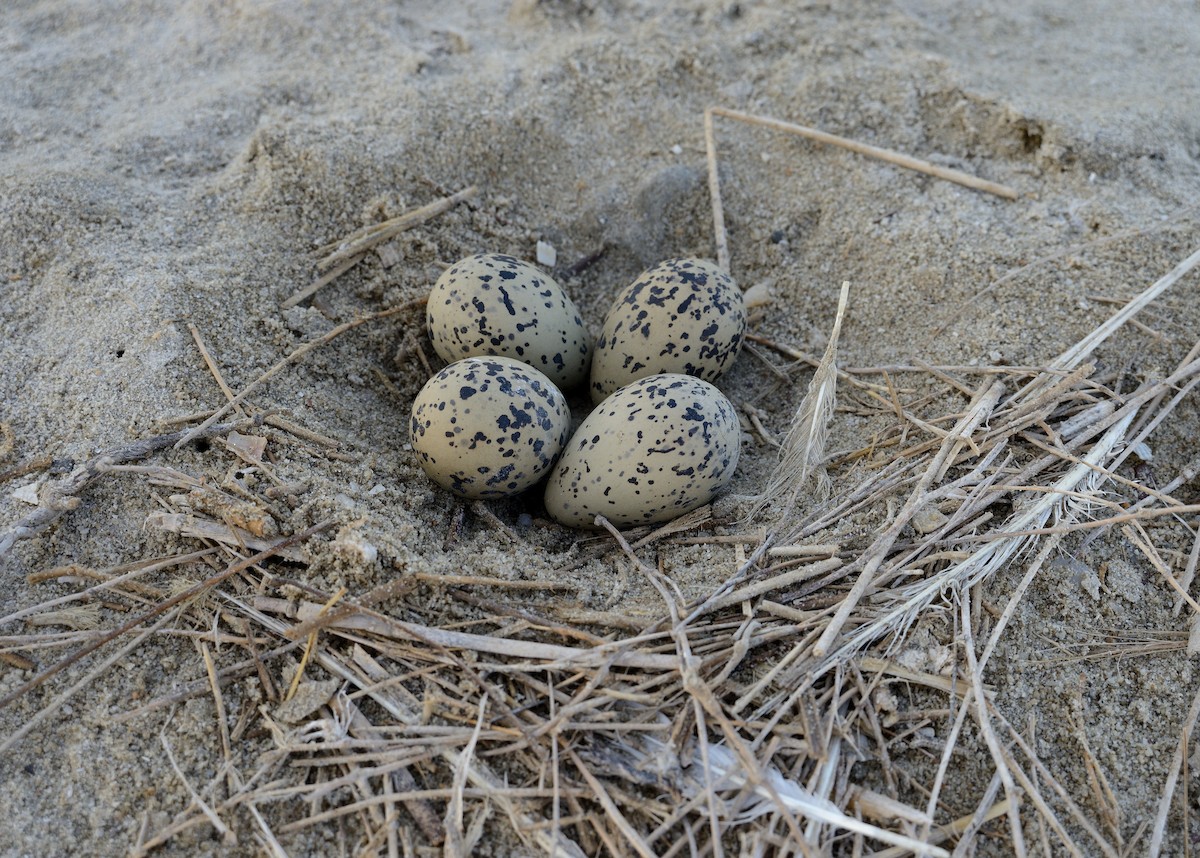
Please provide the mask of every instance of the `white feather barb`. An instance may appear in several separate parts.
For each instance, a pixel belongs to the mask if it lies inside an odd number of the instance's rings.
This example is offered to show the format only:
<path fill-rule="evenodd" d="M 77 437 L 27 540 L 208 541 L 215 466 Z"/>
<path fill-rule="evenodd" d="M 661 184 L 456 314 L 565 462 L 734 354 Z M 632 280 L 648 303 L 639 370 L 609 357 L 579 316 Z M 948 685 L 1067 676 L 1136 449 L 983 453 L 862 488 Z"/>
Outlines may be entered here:
<path fill-rule="evenodd" d="M 837 366 L 836 361 L 840 331 L 848 303 L 849 283 L 843 281 L 835 320 L 825 352 L 796 411 L 780 451 L 780 459 L 752 515 L 788 492 L 789 496 L 780 518 L 786 520 L 801 493 L 814 479 L 819 496 L 829 496 L 829 481 L 823 467 L 826 440 L 836 403 Z"/>
<path fill-rule="evenodd" d="M 723 745 L 712 745 L 708 749 L 709 776 L 712 782 L 744 788 L 749 787 L 760 803 L 756 809 L 760 812 L 785 811 L 841 829 L 854 832 L 913 852 L 918 855 L 949 856 L 946 850 L 870 824 L 845 814 L 831 802 L 809 792 L 774 767 L 767 767 L 763 773 L 769 784 L 750 783 L 735 754 Z M 775 795 L 784 807 L 775 807 Z"/>

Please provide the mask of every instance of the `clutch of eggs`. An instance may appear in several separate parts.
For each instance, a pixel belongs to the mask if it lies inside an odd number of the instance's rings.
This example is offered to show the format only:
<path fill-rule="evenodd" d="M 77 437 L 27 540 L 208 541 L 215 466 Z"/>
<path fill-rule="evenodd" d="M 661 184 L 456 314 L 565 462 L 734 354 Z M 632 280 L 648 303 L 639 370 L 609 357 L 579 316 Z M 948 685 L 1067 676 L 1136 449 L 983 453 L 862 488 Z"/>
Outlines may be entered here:
<path fill-rule="evenodd" d="M 499 498 L 518 494 L 540 481 L 554 464 L 570 435 L 570 412 L 562 393 L 544 374 L 521 362 L 503 357 L 472 357 L 452 363 L 432 377 L 418 394 L 413 403 L 410 426 L 411 443 L 423 470 L 437 484 L 465 498 Z"/>
<path fill-rule="evenodd" d="M 667 521 L 708 503 L 732 478 L 740 455 L 741 433 L 738 417 L 731 403 L 715 386 L 694 377 L 680 374 L 655 374 L 621 388 L 598 405 L 580 425 L 551 475 L 544 495 L 547 512 L 561 524 L 581 528 L 594 527 L 598 513 L 618 527 Z"/>
<path fill-rule="evenodd" d="M 618 295 L 606 317 L 593 357 L 590 376 L 590 393 L 597 404 L 617 389 L 646 376 L 662 373 L 680 373 L 715 382 L 735 360 L 745 333 L 748 315 L 742 293 L 730 276 L 713 263 L 693 258 L 669 259 L 646 270 Z"/>
<path fill-rule="evenodd" d="M 457 262 L 440 275 L 429 295 L 426 312 L 430 341 L 438 355 L 449 362 L 472 356 L 503 356 L 523 362 L 542 372 L 563 390 L 581 384 L 587 377 L 591 352 L 591 341 L 576 307 L 557 282 L 535 266 L 503 254 L 477 254 Z"/>
<path fill-rule="evenodd" d="M 670 259 L 645 271 L 616 297 L 594 351 L 575 304 L 554 280 L 532 265 L 502 254 L 477 254 L 461 260 L 441 274 L 426 304 L 429 336 L 437 354 L 451 363 L 426 384 L 412 405 L 411 436 L 420 464 L 433 481 L 463 498 L 498 498 L 518 494 L 550 475 L 545 491 L 546 512 L 565 526 L 591 528 L 600 514 L 619 527 L 667 521 L 709 502 L 732 478 L 740 451 L 740 425 L 732 405 L 712 384 L 736 358 L 746 327 L 746 306 L 736 283 L 713 263 L 691 258 Z M 569 409 L 559 387 L 567 389 L 589 378 L 591 397 L 598 405 L 571 437 Z"/>

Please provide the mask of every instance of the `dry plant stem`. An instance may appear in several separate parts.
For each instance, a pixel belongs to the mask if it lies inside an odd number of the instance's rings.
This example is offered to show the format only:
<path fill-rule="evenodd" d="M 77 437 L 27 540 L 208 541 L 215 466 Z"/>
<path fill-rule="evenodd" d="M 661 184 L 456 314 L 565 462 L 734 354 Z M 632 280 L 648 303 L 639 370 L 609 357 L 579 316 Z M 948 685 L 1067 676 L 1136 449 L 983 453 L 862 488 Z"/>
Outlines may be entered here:
<path fill-rule="evenodd" d="M 827 745 L 827 750 L 823 759 L 817 761 L 816 771 L 809 785 L 810 790 L 816 798 L 829 802 L 837 770 L 841 762 L 842 752 L 842 742 L 839 736 L 833 736 Z M 810 846 L 817 848 L 820 841 L 821 827 L 817 821 L 810 819 L 806 828 L 806 838 Z"/>
<path fill-rule="evenodd" d="M 1131 412 L 1108 430 L 1082 460 L 1054 483 L 1051 490 L 1023 511 L 1017 512 L 1000 528 L 1001 535 L 989 540 L 966 559 L 931 576 L 924 581 L 896 592 L 897 602 L 856 629 L 842 643 L 837 652 L 829 658 L 822 672 L 840 659 L 848 658 L 868 643 L 898 629 L 906 628 L 920 611 L 944 591 L 968 586 L 990 575 L 1025 545 L 1028 536 L 1077 529 L 1067 525 L 1060 525 L 1056 528 L 1028 527 L 1044 522 L 1061 503 L 1060 494 L 1072 491 L 1092 472 L 1092 467 L 1102 462 L 1122 439 L 1135 413 Z"/>
<path fill-rule="evenodd" d="M 286 833 L 296 832 L 326 822 L 383 806 L 399 801 L 406 802 L 421 800 L 447 800 L 452 798 L 453 791 L 449 788 L 435 788 L 369 796 L 353 803 L 295 820 L 281 827 L 280 831 Z M 499 782 L 484 788 L 470 788 L 463 791 L 463 798 L 483 800 L 503 805 L 502 799 L 514 800 L 529 799 L 546 800 L 551 797 L 547 790 L 534 788 L 517 788 Z M 537 827 L 538 821 L 530 816 L 528 826 L 516 830 L 526 833 L 546 833 Z M 579 850 L 569 851 L 560 845 L 557 852 L 546 853 L 563 856 L 583 856 Z M 570 795 L 590 797 L 584 790 L 571 790 Z"/>
<path fill-rule="evenodd" d="M 323 258 L 318 264 L 319 268 L 329 268 L 348 258 L 365 252 L 400 233 L 423 223 L 449 210 L 455 206 L 475 196 L 478 192 L 478 187 L 472 185 L 460 191 L 383 222 L 362 228 L 352 233 L 340 242 L 338 249 Z"/>
<path fill-rule="evenodd" d="M 259 828 L 261 832 L 271 858 L 288 858 L 287 854 L 269 827 L 255 804 L 247 801 L 246 806 Z"/>
<path fill-rule="evenodd" d="M 262 418 L 264 423 L 280 429 L 294 436 L 334 449 L 341 447 L 341 442 L 300 426 L 277 414 L 265 414 Z"/>
<path fill-rule="evenodd" d="M 927 842 L 936 844 L 957 835 L 961 838 L 951 858 L 957 858 L 962 854 L 961 850 L 967 843 L 968 849 L 975 831 L 984 824 L 1008 813 L 1009 805 L 1007 800 L 993 804 L 994 798 L 1000 784 L 998 776 L 994 776 L 975 814 L 961 817 L 944 826 L 940 826 L 929 834 L 928 838 L 921 838 Z M 903 858 L 912 850 L 891 847 L 871 854 L 871 858 Z"/>
<path fill-rule="evenodd" d="M 711 107 L 708 112 L 746 123 L 765 127 L 805 137 L 815 141 L 840 147 L 873 158 L 956 183 L 969 188 L 986 192 L 1011 200 L 1016 200 L 1020 194 L 1014 189 L 1005 185 L 981 179 L 960 171 L 939 166 L 923 160 L 811 128 L 771 118 L 718 107 Z"/>
<path fill-rule="evenodd" d="M 966 654 L 976 703 L 975 709 L 980 731 L 991 754 L 998 773 L 1004 786 L 1009 805 L 1009 819 L 1014 851 L 1018 858 L 1027 855 L 1023 831 L 1020 818 L 1019 805 L 1021 794 L 1018 790 L 991 723 L 982 682 L 982 670 L 976 658 L 969 598 L 960 598 L 964 650 Z"/>
<path fill-rule="evenodd" d="M 1102 343 L 1135 315 L 1200 264 L 1200 250 L 1199 248 L 1169 272 L 1132 300 L 1113 316 L 1055 359 L 1050 364 L 1059 369 L 1074 369 Z M 1028 398 L 1039 392 L 1047 383 L 1047 379 L 1040 378 L 1032 381 L 1017 394 L 1017 398 Z"/>
<path fill-rule="evenodd" d="M 1181 771 L 1184 765 L 1197 719 L 1200 718 L 1200 690 L 1194 697 L 1182 726 L 1179 742 L 1175 750 L 1155 816 L 1153 831 L 1147 853 L 1150 858 L 1156 858 L 1161 852 L 1164 840 L 1168 816 Z M 1185 827 L 1181 833 L 1185 841 L 1190 835 Z"/>
<path fill-rule="evenodd" d="M 712 510 L 710 505 L 706 505 L 666 523 L 636 541 L 633 546 L 636 550 L 677 533 L 680 533 L 701 526 L 712 519 Z"/>
<path fill-rule="evenodd" d="M 976 848 L 974 840 L 979 830 L 986 822 L 1008 813 L 1010 804 L 1007 799 L 999 804 L 995 804 L 996 796 L 1002 783 L 999 773 L 995 772 L 992 777 L 975 813 L 970 817 L 962 817 L 951 824 L 950 829 L 959 826 L 960 838 L 952 854 L 952 858 L 964 858 L 975 853 Z"/>
<path fill-rule="evenodd" d="M 982 534 L 963 534 L 958 537 L 959 541 L 985 543 L 1064 532 L 1069 532 L 1101 529 L 1128 522 L 1148 520 L 1168 516 L 1174 516 L 1200 513 L 1200 504 L 1183 504 L 1164 508 L 1144 508 L 1101 519 L 1060 524 L 1053 526 L 1013 530 L 1004 529 Z M 1046 491 L 1047 496 L 1069 496 L 1072 490 L 1051 488 Z"/>
<path fill-rule="evenodd" d="M 1121 833 L 1119 805 L 1108 781 L 1088 742 L 1081 714 L 1073 709 L 1070 714 L 1070 722 L 1075 739 L 1080 745 L 1087 782 L 1092 794 L 1093 802 L 1110 834 L 1115 845 L 1120 852 L 1125 853 L 1126 849 Z"/>
<path fill-rule="evenodd" d="M 332 521 L 326 520 L 279 541 L 270 547 L 250 557 L 232 564 L 220 572 L 162 602 L 149 611 L 139 614 L 116 629 L 106 633 L 40 673 L 0 700 L 0 709 L 7 706 L 67 667 L 146 621 L 181 603 L 189 600 L 227 579 L 258 564 L 276 554 L 280 549 L 303 542 L 311 536 L 331 526 Z"/>
<path fill-rule="evenodd" d="M 1011 742 L 1017 746 L 1033 765 L 1035 773 L 1048 783 L 1071 814 L 1076 824 L 1092 838 L 1101 852 L 1109 858 L 1120 858 L 1118 851 L 1108 842 L 1078 806 L 1069 793 L 1034 753 L 1031 747 L 999 711 L 988 704 L 993 718 L 1003 725 L 1008 732 Z M 1027 778 L 1006 749 L 1005 753 L 1011 769 L 1023 783 L 1027 795 L 1040 811 L 1042 817 L 1053 829 L 1066 848 L 1075 856 L 1081 856 L 1085 854 L 1071 838 L 1065 827 L 1050 807 L 1045 803 L 1032 780 Z"/>
<path fill-rule="evenodd" d="M 184 433 L 173 446 L 177 449 L 195 438 L 208 431 L 210 426 L 236 406 L 240 404 L 255 390 L 283 369 L 353 328 L 423 306 L 427 300 L 426 296 L 370 315 L 341 324 L 317 339 L 304 344 L 279 361 L 198 426 Z M 0 554 L 3 554 L 3 546 L 0 542 Z"/>
<path fill-rule="evenodd" d="M 552 833 L 557 838 L 562 826 L 561 805 L 561 768 L 559 751 L 560 743 L 560 731 L 557 723 L 558 717 L 556 713 L 555 697 L 552 693 L 549 697 L 549 713 L 550 723 L 554 725 L 550 732 L 551 756 L 551 786 L 553 795 L 551 811 Z M 546 671 L 547 684 L 554 685 L 554 675 L 552 671 Z"/>
<path fill-rule="evenodd" d="M 300 662 L 293 676 L 292 682 L 284 696 L 284 702 L 291 701 L 299 687 L 309 660 L 315 648 L 320 626 L 314 625 L 312 631 L 308 632 L 306 643 Z M 346 593 L 346 588 L 342 587 L 320 608 L 317 616 L 318 620 L 328 614 L 328 610 Z M 294 637 L 300 637 L 299 632 Z"/>
<path fill-rule="evenodd" d="M 181 564 L 200 560 L 216 551 L 214 547 L 186 554 L 175 556 L 156 561 L 134 563 L 132 569 L 114 578 L 108 578 L 86 589 L 15 612 L 0 619 L 0 627 L 5 625 L 68 603 L 93 597 L 104 590 L 114 589 L 140 576 Z"/>
<path fill-rule="evenodd" d="M 769 549 L 767 553 L 770 558 L 779 557 L 794 558 L 818 556 L 832 556 L 838 554 L 842 547 L 838 542 L 828 544 L 803 544 L 775 546 Z"/>
<path fill-rule="evenodd" d="M 232 760 L 230 735 L 226 718 L 224 702 L 219 680 L 216 673 L 216 667 L 207 643 L 201 641 L 200 646 L 213 696 L 217 723 L 228 782 L 229 794 L 233 794 L 239 786 L 237 774 L 233 766 Z"/>
<path fill-rule="evenodd" d="M 992 630 L 990 637 L 979 659 L 980 671 L 984 670 L 1000 639 L 1005 628 L 1015 614 L 1017 608 L 1027 591 L 1042 568 L 1046 560 L 1057 548 L 1066 534 L 1056 533 L 1044 542 L 1018 585 L 1011 594 L 1005 607 Z"/>
<path fill-rule="evenodd" d="M 1195 615 L 1193 619 L 1200 617 L 1200 605 L 1188 593 L 1171 573 L 1168 566 L 1158 553 L 1147 534 L 1138 521 L 1134 520 L 1131 525 L 1122 525 L 1122 531 L 1126 537 L 1146 558 L 1165 579 L 1178 595 L 1182 599 L 1191 607 Z"/>
<path fill-rule="evenodd" d="M 162 618 L 154 625 L 144 630 L 123 647 L 94 668 L 81 679 L 30 718 L 19 728 L 0 742 L 0 754 L 6 753 L 31 731 L 53 714 L 60 712 L 66 703 L 110 668 L 130 654 L 148 638 L 168 623 L 177 620 L 178 613 Z"/>
<path fill-rule="evenodd" d="M 55 522 L 66 513 L 78 507 L 81 502 L 78 496 L 99 477 L 105 473 L 107 466 L 118 465 L 142 459 L 154 453 L 172 446 L 179 448 L 188 438 L 211 437 L 246 427 L 244 421 L 215 425 L 215 420 L 197 431 L 169 433 L 115 447 L 90 460 L 63 479 L 45 486 L 41 489 L 38 508 L 23 519 L 13 528 L 0 536 L 0 559 L 5 555 L 16 541 L 33 537 Z"/>
<path fill-rule="evenodd" d="M 286 310 L 296 306 L 311 297 L 359 263 L 365 257 L 365 252 L 351 256 L 335 267 L 323 274 L 308 286 L 294 294 L 281 303 L 281 309 Z"/>
<path fill-rule="evenodd" d="M 730 270 L 730 257 L 720 189 L 715 135 L 711 108 L 704 111 L 704 128 L 708 174 L 708 180 L 714 225 L 714 236 L 718 265 L 727 272 Z"/>
<path fill-rule="evenodd" d="M 0 485 L 28 474 L 48 468 L 52 465 L 54 460 L 52 456 L 47 454 L 39 456 L 20 465 L 4 471 L 0 473 Z"/>
<path fill-rule="evenodd" d="M 974 690 L 972 685 L 963 696 L 950 731 L 945 740 L 943 752 L 929 795 L 926 808 L 926 814 L 930 819 L 934 819 L 945 778 L 951 762 L 952 756 L 968 714 Z M 918 839 L 926 840 L 930 832 L 930 825 L 923 825 L 918 834 Z"/>
<path fill-rule="evenodd" d="M 396 803 L 389 802 L 386 806 L 385 815 L 385 825 L 387 830 L 388 858 L 399 858 L 399 839 L 398 835 L 399 823 Z M 385 796 L 394 796 L 395 789 L 392 777 L 385 775 L 382 779 Z"/>
<path fill-rule="evenodd" d="M 182 513 L 169 513 L 161 512 L 148 515 L 145 522 L 146 528 L 155 528 L 186 537 L 221 543 L 237 550 L 263 550 L 271 544 L 270 540 L 261 539 L 242 529 L 202 518 Z M 299 563 L 305 563 L 309 559 L 297 549 L 283 549 L 278 553 L 285 559 Z"/>
<path fill-rule="evenodd" d="M 863 571 L 813 649 L 813 655 L 819 658 L 826 655 L 851 613 L 868 590 L 877 571 L 902 530 L 921 507 L 928 502 L 929 487 L 951 453 L 959 439 L 967 437 L 994 409 L 1003 391 L 1003 382 L 995 381 L 982 388 L 976 401 L 942 443 L 941 448 L 928 467 L 896 519 L 868 550 Z"/>
<path fill-rule="evenodd" d="M 852 809 L 866 816 L 882 821 L 903 820 L 909 822 L 923 823 L 928 821 L 925 814 L 889 796 L 852 784 L 847 787 L 850 798 L 850 805 Z M 885 772 L 893 783 L 889 784 L 889 790 L 895 792 L 897 788 L 894 782 L 894 775 L 890 770 L 890 764 L 886 765 Z M 882 739 L 882 731 L 875 731 L 873 726 L 872 731 L 877 740 Z M 863 706 L 864 714 L 871 714 L 871 706 Z M 860 693 L 869 692 L 866 688 L 860 687 Z"/>
<path fill-rule="evenodd" d="M 616 665 L 650 670 L 675 670 L 678 665 L 675 656 L 628 650 L 630 641 L 606 643 L 589 648 L 580 648 L 446 630 L 402 621 L 367 609 L 360 605 L 352 605 L 320 619 L 320 606 L 298 610 L 297 615 L 305 624 L 288 630 L 287 634 L 308 634 L 320 628 L 364 630 L 393 639 L 418 642 L 448 649 L 459 649 L 534 660 L 545 660 L 548 667 L 599 665 L 611 662 Z M 272 600 L 261 604 L 269 609 L 275 605 Z"/>
<path fill-rule="evenodd" d="M 452 785 L 452 796 L 447 805 L 443 826 L 446 832 L 445 855 L 450 856 L 465 856 L 469 851 L 464 828 L 464 805 L 463 794 L 466 787 L 467 777 L 486 715 L 488 696 L 486 692 L 480 698 L 475 727 L 468 742 L 461 752 L 455 764 Z"/>
<path fill-rule="evenodd" d="M 890 660 L 867 656 L 863 656 L 856 661 L 857 667 L 866 672 L 887 674 L 910 683 L 923 686 L 950 694 L 962 696 L 969 693 L 970 687 L 964 680 L 913 670 Z"/>
<path fill-rule="evenodd" d="M 191 802 L 199 808 L 210 823 L 223 837 L 224 845 L 228 847 L 237 845 L 237 837 L 194 789 L 178 765 L 166 736 L 165 732 L 160 734 L 160 740 L 172 768 L 191 798 Z"/>
<path fill-rule="evenodd" d="M 829 558 L 818 562 L 806 565 L 738 589 L 720 598 L 710 606 L 710 610 L 715 611 L 754 599 L 772 591 L 782 589 L 837 569 L 844 564 L 839 558 Z"/>
<path fill-rule="evenodd" d="M 578 589 L 578 585 L 570 582 L 551 582 L 501 579 L 482 576 L 474 576 L 415 572 L 410 574 L 414 579 L 433 586 L 477 586 L 494 587 L 502 589 L 531 590 L 548 590 L 553 591 Z"/>
<path fill-rule="evenodd" d="M 1200 561 L 1200 528 L 1198 528 L 1193 538 L 1191 550 L 1187 560 L 1183 575 L 1180 576 L 1180 585 L 1186 591 L 1190 589 Z M 1177 616 L 1184 603 L 1184 599 L 1180 598 L 1176 602 L 1173 612 Z"/>
<path fill-rule="evenodd" d="M 467 770 L 467 777 L 475 786 L 485 790 L 485 794 L 505 812 L 517 832 L 527 832 L 539 849 L 549 855 L 567 858 L 582 858 L 583 854 L 579 847 L 560 830 L 548 830 L 534 827 L 537 820 L 535 816 L 519 807 L 516 798 L 499 777 L 480 759 Z M 420 709 L 412 710 L 396 697 L 379 690 L 372 690 L 368 694 L 401 723 L 411 725 L 419 724 L 423 718 Z M 370 681 L 379 682 L 387 677 L 386 671 L 357 645 L 354 654 L 354 662 Z M 317 657 L 321 665 L 358 686 L 363 686 L 363 677 L 339 661 L 318 652 Z M 441 751 L 441 757 L 453 767 L 457 757 L 453 749 L 448 748 Z"/>
<path fill-rule="evenodd" d="M 188 321 L 188 327 L 206 365 L 213 376 L 218 386 L 228 399 L 232 400 L 234 395 L 212 357 L 198 329 L 194 323 Z M 236 409 L 239 415 L 244 417 L 245 413 L 239 405 Z"/>

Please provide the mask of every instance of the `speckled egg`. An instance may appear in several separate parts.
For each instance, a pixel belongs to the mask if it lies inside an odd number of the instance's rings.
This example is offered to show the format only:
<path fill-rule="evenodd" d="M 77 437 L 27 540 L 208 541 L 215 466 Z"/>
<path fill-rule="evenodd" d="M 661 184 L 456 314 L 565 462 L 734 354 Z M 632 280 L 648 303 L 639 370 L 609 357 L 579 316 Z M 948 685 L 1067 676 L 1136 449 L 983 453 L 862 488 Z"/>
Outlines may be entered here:
<path fill-rule="evenodd" d="M 742 293 L 730 276 L 713 263 L 693 258 L 669 259 L 645 271 L 617 297 L 606 318 L 595 349 L 590 376 L 590 390 L 593 401 L 598 403 L 617 389 L 640 378 L 659 373 L 681 373 L 714 382 L 734 362 L 746 331 L 747 315 Z"/>
<path fill-rule="evenodd" d="M 432 289 L 427 304 L 428 331 L 435 351 L 446 361 L 455 361 L 466 357 L 492 355 L 512 358 L 538 369 L 564 390 L 576 386 L 586 380 L 591 354 L 591 342 L 576 307 L 557 282 L 536 267 L 511 256 L 496 254 L 478 254 L 461 260 L 443 272 Z"/>
<path fill-rule="evenodd" d="M 558 522 L 573 527 L 593 528 L 595 516 L 600 513 L 616 526 L 629 526 L 666 521 L 708 503 L 731 479 L 739 459 L 741 439 L 739 421 L 731 402 L 712 384 L 684 374 L 658 374 L 635 382 L 616 391 L 590 413 L 570 440 L 546 487 L 545 500 L 546 511 Z"/>
<path fill-rule="evenodd" d="M 434 482 L 460 496 L 470 498 L 496 498 L 516 495 L 535 484 L 550 471 L 570 435 L 570 412 L 562 393 L 544 374 L 518 361 L 501 357 L 474 357 L 452 363 L 430 379 L 413 402 L 410 430 L 412 446 L 424 471 Z"/>

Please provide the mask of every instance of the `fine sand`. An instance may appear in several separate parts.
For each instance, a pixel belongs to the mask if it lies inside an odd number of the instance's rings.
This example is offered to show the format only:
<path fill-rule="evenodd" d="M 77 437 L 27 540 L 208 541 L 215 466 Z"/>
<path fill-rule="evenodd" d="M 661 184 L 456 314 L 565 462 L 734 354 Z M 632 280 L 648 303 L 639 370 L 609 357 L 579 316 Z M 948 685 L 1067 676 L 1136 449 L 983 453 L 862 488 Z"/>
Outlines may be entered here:
<path fill-rule="evenodd" d="M 1200 247 L 1200 8 L 1195 3 L 1043 2 L 606 0 L 15 2 L 0 18 L 0 539 L 99 454 L 199 424 L 236 394 L 290 353 L 351 321 L 420 299 L 448 262 L 484 250 L 534 259 L 539 241 L 555 250 L 554 273 L 596 332 L 613 294 L 647 266 L 673 255 L 716 258 L 703 114 L 712 105 L 796 122 L 1014 187 L 1013 201 L 763 127 L 716 116 L 714 127 L 732 276 L 773 296 L 754 311 L 755 344 L 721 383 L 744 417 L 743 460 L 728 496 L 688 538 L 772 532 L 777 508 L 743 521 L 806 389 L 827 342 L 843 280 L 851 285 L 836 361 L 864 385 L 842 383 L 824 450 L 834 493 L 890 457 L 948 430 L 992 367 L 1044 367 Z M 101 473 L 0 554 L 0 617 L 76 593 L 140 563 L 213 545 L 169 526 L 183 514 L 255 532 L 265 543 L 331 521 L 307 543 L 221 584 L 229 595 L 321 602 L 343 589 L 350 600 L 398 580 L 377 610 L 428 627 L 575 646 L 634 636 L 665 615 L 663 596 L 608 535 L 570 532 L 546 520 L 538 496 L 466 506 L 426 481 L 407 445 L 407 413 L 433 362 L 418 305 L 346 330 L 279 370 L 222 419 L 267 442 L 263 454 L 223 434 L 126 458 L 134 470 Z M 399 790 L 435 790 L 422 805 L 379 805 L 301 827 L 288 824 L 365 797 L 354 789 L 227 803 L 296 726 L 320 717 L 340 681 L 314 660 L 301 687 L 320 698 L 291 720 L 265 689 L 284 695 L 303 649 L 210 686 L 208 675 L 248 658 L 247 632 L 264 651 L 280 643 L 212 592 L 161 613 L 161 629 L 132 646 L 141 625 L 20 694 L 0 711 L 0 741 L 40 719 L 0 757 L 0 855 L 127 855 L 187 818 L 156 854 L 434 854 L 429 830 L 444 827 L 447 853 L 538 854 L 551 800 L 521 799 L 522 814 L 468 789 L 461 831 L 447 792 L 468 774 L 443 757 L 413 761 Z M 1057 823 L 1084 854 L 1148 851 L 1168 777 L 1180 774 L 1162 829 L 1167 855 L 1200 838 L 1190 617 L 1170 583 L 1196 568 L 1196 511 L 1060 539 L 1009 622 L 983 676 L 995 707 L 1031 745 L 1045 772 L 1022 757 L 1048 807 L 1023 798 L 1017 815 L 1030 851 L 1065 855 Z M 881 761 L 876 740 L 797 713 L 783 751 L 814 762 L 839 738 L 835 781 L 807 784 L 853 815 L 856 785 L 924 810 L 961 698 L 901 682 L 846 703 L 874 707 L 891 756 Z M 24 614 L 0 627 L 0 695 L 8 696 L 71 653 L 226 567 L 231 555 L 218 552 L 136 577 L 134 587 Z M 615 764 L 569 742 L 505 756 L 514 739 L 483 731 L 479 757 L 505 788 L 550 789 L 553 765 L 564 765 L 560 817 L 595 814 L 599 822 L 561 828 L 584 852 L 637 851 L 574 762 L 575 747 L 645 837 L 633 801 L 674 803 L 663 785 L 620 776 Z M 1120 397 L 1178 368 L 1200 339 L 1200 274 L 1193 271 L 1090 354 L 1096 399 Z M 1200 399 L 1189 391 L 1170 413 L 1100 492 L 1125 508 L 1179 477 L 1169 503 L 1196 504 Z M 476 728 L 483 684 L 501 681 L 500 656 L 456 652 L 461 672 L 402 677 L 426 724 Z M 693 603 L 715 592 L 756 545 L 662 539 L 636 551 Z M 973 715 L 958 738 L 933 821 L 946 824 L 1010 794 Z M 374 248 L 310 299 L 281 306 L 322 273 L 316 262 L 344 236 L 473 186 L 474 195 Z M 912 669 L 953 678 L 969 673 L 954 594 L 947 592 L 898 644 Z M 807 541 L 836 544 L 849 563 L 890 523 L 912 487 L 870 503 Z M 964 596 L 994 626 L 1039 545 L 1035 543 Z M 728 707 L 789 651 L 787 639 L 751 649 L 718 698 Z M 266 777 L 279 791 L 346 775 L 289 752 Z M 776 593 L 777 620 L 838 605 L 858 572 L 803 604 Z M 791 828 L 723 837 L 724 852 L 790 849 Z M 971 841 L 981 854 L 1011 854 L 1014 822 L 1002 812 Z M 661 702 L 686 740 L 698 717 L 682 693 Z M 836 854 L 852 854 L 854 839 L 829 826 L 809 835 Z M 873 824 L 920 837 L 920 823 L 866 814 Z M 649 848 L 689 847 L 681 827 Z M 806 489 L 797 514 L 811 515 L 823 501 Z M 363 697 L 361 710 L 378 726 L 387 714 Z M 226 490 L 217 502 L 181 475 Z M 513 729 L 503 713 L 488 712 L 488 728 Z M 707 740 L 723 738 L 707 709 Z"/>

